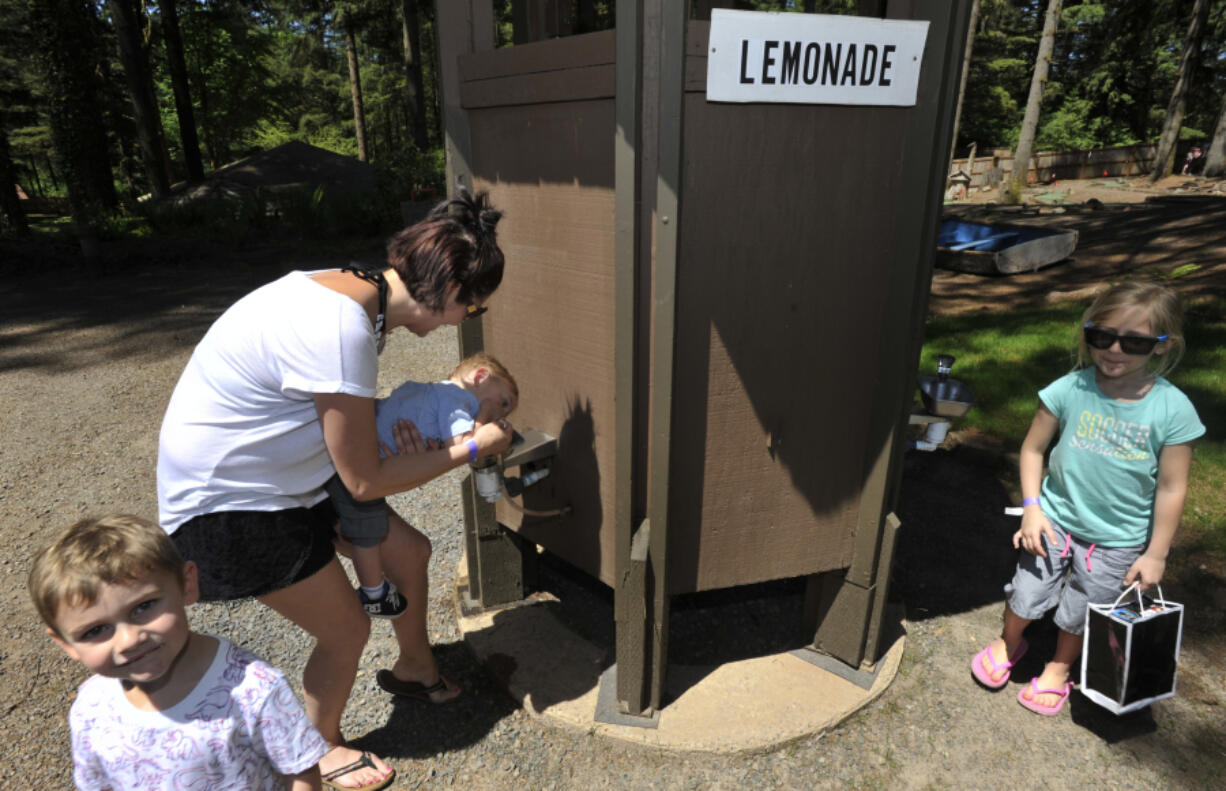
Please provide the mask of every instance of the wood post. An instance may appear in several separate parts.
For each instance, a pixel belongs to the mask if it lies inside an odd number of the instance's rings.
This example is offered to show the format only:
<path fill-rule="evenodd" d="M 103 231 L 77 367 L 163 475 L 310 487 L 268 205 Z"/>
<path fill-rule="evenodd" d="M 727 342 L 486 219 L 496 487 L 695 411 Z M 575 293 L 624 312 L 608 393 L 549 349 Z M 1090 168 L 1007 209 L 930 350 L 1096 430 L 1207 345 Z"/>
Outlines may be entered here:
<path fill-rule="evenodd" d="M 468 115 L 460 103 L 460 77 L 455 62 L 460 55 L 494 48 L 492 0 L 440 0 L 436 5 L 436 18 L 441 96 L 443 110 L 448 194 L 453 196 L 457 183 L 473 187 Z M 496 519 L 494 506 L 478 496 L 470 474 L 460 485 L 465 517 L 465 543 L 470 597 L 485 608 L 523 599 L 525 592 L 525 560 L 531 550 L 524 541 L 500 526 Z M 482 351 L 485 344 L 480 320 L 461 323 L 459 331 L 460 358 Z"/>
<path fill-rule="evenodd" d="M 903 443 L 897 429 L 906 424 L 915 385 L 909 372 L 915 370 L 922 340 L 922 325 L 935 252 L 935 237 L 945 181 L 953 112 L 962 48 L 956 44 L 965 40 L 969 0 L 891 0 L 886 17 L 931 20 L 922 72 L 916 107 L 907 117 L 906 145 L 898 195 L 912 201 L 917 194 L 926 197 L 921 207 L 899 205 L 890 213 L 894 218 L 894 276 L 882 321 L 887 324 L 883 337 L 911 340 L 880 351 L 870 425 L 893 425 L 879 448 L 869 448 L 851 566 L 840 580 L 837 573 L 825 573 L 810 581 L 809 598 L 818 600 L 807 608 L 821 616 L 812 646 L 854 667 L 878 657 L 865 655 L 878 634 L 889 576 L 888 558 L 899 523 L 889 510 L 897 498 L 901 475 Z"/>

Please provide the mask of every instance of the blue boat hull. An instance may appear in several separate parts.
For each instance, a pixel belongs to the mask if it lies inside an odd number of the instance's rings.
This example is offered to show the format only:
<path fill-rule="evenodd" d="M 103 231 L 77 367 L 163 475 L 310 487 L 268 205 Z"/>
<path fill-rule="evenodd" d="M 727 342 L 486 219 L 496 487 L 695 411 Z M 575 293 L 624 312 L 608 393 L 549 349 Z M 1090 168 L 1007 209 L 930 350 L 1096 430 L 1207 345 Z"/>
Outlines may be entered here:
<path fill-rule="evenodd" d="M 1010 274 L 1033 271 L 1068 258 L 1077 246 L 1078 232 L 1074 230 L 1057 230 L 1015 225 L 994 224 L 948 219 L 942 221 L 938 235 L 938 250 L 936 265 L 941 268 L 978 274 Z"/>

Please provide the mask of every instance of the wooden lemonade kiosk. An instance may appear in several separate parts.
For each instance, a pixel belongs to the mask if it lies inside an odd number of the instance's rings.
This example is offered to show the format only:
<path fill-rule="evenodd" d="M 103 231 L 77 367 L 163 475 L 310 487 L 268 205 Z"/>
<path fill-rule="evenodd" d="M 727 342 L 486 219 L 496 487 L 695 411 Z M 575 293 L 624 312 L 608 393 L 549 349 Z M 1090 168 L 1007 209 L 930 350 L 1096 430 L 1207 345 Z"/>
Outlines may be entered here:
<path fill-rule="evenodd" d="M 462 353 L 484 348 L 504 360 L 524 394 L 514 420 L 558 439 L 549 478 L 524 493 L 523 504 L 542 512 L 569 505 L 567 516 L 528 518 L 504 502 L 489 505 L 464 486 L 470 595 L 487 608 L 523 597 L 523 548 L 541 546 L 615 589 L 617 703 L 631 715 L 660 709 L 667 664 L 669 596 L 791 577 L 807 578 L 811 649 L 855 669 L 876 660 L 897 520 L 893 514 L 926 304 L 969 1 L 860 2 L 861 18 L 776 13 L 790 33 L 774 39 L 769 18 L 761 32 L 700 2 L 618 2 L 614 29 L 494 48 L 490 0 L 446 0 L 436 8 L 450 177 L 489 191 L 506 216 L 498 231 L 508 264 L 495 309 L 462 330 Z M 829 85 L 880 87 L 914 77 L 913 99 L 878 104 L 869 90 L 821 103 L 822 61 L 806 58 L 832 59 Z M 565 20 L 569 3 L 524 0 L 515 19 Z M 769 87 L 784 91 L 716 101 L 712 94 Z M 923 30 L 912 60 L 894 38 Z M 733 56 L 731 83 L 709 60 Z"/>

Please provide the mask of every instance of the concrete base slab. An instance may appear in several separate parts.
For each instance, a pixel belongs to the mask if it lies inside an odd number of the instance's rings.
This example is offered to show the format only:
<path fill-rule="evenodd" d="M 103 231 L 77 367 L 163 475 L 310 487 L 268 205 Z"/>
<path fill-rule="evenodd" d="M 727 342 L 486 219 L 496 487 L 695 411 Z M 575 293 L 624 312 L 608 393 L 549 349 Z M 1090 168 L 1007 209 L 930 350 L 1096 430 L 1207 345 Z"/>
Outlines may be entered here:
<path fill-rule="evenodd" d="M 828 730 L 882 694 L 897 673 L 906 638 L 898 635 L 875 667 L 867 671 L 873 678 L 868 689 L 788 652 L 711 666 L 671 665 L 667 682 L 667 705 L 643 728 L 636 718 L 602 721 L 597 715 L 602 676 L 611 669 L 608 652 L 569 630 L 554 614 L 560 603 L 547 595 L 526 606 L 466 614 L 458 608 L 461 632 L 477 658 L 531 714 L 567 726 L 659 748 L 726 753 L 761 751 Z M 466 586 L 461 565 L 461 588 Z"/>

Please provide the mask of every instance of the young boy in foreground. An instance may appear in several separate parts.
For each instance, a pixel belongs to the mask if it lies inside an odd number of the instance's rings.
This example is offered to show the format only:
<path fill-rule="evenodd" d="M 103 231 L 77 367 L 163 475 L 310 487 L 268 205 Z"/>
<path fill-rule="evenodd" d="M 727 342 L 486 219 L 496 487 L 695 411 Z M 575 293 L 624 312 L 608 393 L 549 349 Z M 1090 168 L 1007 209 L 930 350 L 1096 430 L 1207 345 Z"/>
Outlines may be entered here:
<path fill-rule="evenodd" d="M 193 633 L 185 611 L 198 597 L 195 564 L 183 561 L 162 528 L 132 515 L 84 519 L 71 526 L 35 557 L 28 581 L 29 592 L 53 642 L 95 674 L 81 685 L 70 712 L 75 785 L 81 789 L 177 789 L 190 787 L 216 789 L 320 789 L 322 780 L 316 763 L 329 749 L 278 670 L 223 638 Z"/>

